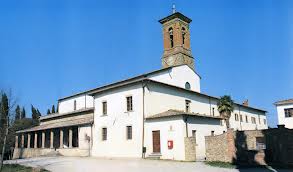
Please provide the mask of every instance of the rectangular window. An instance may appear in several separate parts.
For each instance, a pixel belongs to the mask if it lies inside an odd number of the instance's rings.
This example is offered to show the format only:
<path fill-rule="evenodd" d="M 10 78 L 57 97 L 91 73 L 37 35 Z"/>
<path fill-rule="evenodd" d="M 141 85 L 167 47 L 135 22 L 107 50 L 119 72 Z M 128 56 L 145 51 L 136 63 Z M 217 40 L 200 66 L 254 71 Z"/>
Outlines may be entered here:
<path fill-rule="evenodd" d="M 243 122 L 243 118 L 241 114 L 240 117 L 240 122 Z"/>
<path fill-rule="evenodd" d="M 212 108 L 212 115 L 215 116 L 215 108 Z"/>
<path fill-rule="evenodd" d="M 261 124 L 261 119 L 262 118 L 258 117 L 259 121 L 259 124 Z"/>
<path fill-rule="evenodd" d="M 102 141 L 106 141 L 107 139 L 107 128 L 102 128 Z"/>
<path fill-rule="evenodd" d="M 74 100 L 74 112 L 76 109 L 76 100 Z"/>
<path fill-rule="evenodd" d="M 103 115 L 107 115 L 107 102 L 105 101 L 103 102 L 102 103 L 102 109 Z"/>
<path fill-rule="evenodd" d="M 288 109 L 284 109 L 285 115 L 285 117 L 293 117 L 293 108 L 286 108 Z"/>
<path fill-rule="evenodd" d="M 190 105 L 191 101 L 189 100 L 185 100 L 185 110 L 186 112 L 190 112 Z"/>
<path fill-rule="evenodd" d="M 246 123 L 248 123 L 248 116 L 246 114 Z"/>
<path fill-rule="evenodd" d="M 265 138 L 263 137 L 256 137 L 256 149 L 258 150 L 262 150 L 266 149 Z"/>
<path fill-rule="evenodd" d="M 253 124 L 256 124 L 256 120 L 255 117 L 251 117 L 251 120 Z"/>
<path fill-rule="evenodd" d="M 266 125 L 266 119 L 263 119 L 264 125 Z"/>
<path fill-rule="evenodd" d="M 238 114 L 235 114 L 235 121 L 238 121 L 239 119 Z"/>
<path fill-rule="evenodd" d="M 126 96 L 127 106 L 127 111 L 130 112 L 128 111 L 133 111 L 133 107 L 132 96 L 128 96 L 127 98 Z"/>
<path fill-rule="evenodd" d="M 126 130 L 127 134 L 127 140 L 132 140 L 132 126 L 127 126 L 126 128 L 127 132 Z"/>
<path fill-rule="evenodd" d="M 192 130 L 192 137 L 196 137 L 196 130 Z"/>

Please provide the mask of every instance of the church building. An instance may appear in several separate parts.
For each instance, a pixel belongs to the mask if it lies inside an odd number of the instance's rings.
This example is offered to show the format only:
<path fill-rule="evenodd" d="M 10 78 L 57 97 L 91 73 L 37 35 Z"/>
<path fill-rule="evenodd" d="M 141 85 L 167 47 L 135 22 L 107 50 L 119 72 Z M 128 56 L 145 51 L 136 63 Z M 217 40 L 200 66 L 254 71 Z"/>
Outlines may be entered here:
<path fill-rule="evenodd" d="M 150 158 L 192 161 L 205 159 L 205 136 L 223 134 L 226 130 L 226 126 L 217 109 L 217 103 L 220 98 L 201 93 L 200 82 L 201 78 L 196 71 L 196 60 L 192 55 L 190 43 L 190 24 L 192 20 L 179 12 L 173 12 L 172 14 L 160 20 L 163 30 L 164 51 L 161 60 L 162 65 L 161 69 L 107 85 L 65 97 L 58 100 L 58 112 L 41 117 L 39 126 L 23 130 L 17 132 L 14 154 L 14 158 L 22 158 L 56 154 L 66 156 L 78 156 L 111 157 Z M 247 102 L 243 104 L 235 103 L 233 112 L 230 119 L 231 128 L 235 130 L 256 130 L 267 129 L 266 111 L 249 106 Z"/>

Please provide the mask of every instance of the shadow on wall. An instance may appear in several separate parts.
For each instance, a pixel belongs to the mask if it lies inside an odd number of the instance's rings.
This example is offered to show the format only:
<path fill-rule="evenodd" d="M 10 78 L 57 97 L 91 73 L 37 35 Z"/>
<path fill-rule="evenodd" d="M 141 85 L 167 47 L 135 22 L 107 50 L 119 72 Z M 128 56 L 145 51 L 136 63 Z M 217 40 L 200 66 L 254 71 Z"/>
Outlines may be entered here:
<path fill-rule="evenodd" d="M 234 131 L 234 145 L 235 147 L 232 162 L 237 168 L 240 172 L 249 171 L 249 170 L 256 171 L 276 171 L 292 171 L 293 163 L 293 130 L 287 129 L 280 125 L 279 128 L 263 130 L 259 131 L 258 130 L 252 131 Z M 250 168 L 255 168 L 253 170 Z"/>

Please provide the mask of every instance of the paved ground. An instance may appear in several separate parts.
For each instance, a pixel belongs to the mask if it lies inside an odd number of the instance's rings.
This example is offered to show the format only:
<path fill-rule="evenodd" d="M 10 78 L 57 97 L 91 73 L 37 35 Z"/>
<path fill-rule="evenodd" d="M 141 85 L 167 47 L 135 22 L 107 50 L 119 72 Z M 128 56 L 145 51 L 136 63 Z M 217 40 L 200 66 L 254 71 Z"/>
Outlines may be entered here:
<path fill-rule="evenodd" d="M 293 171 L 293 170 L 284 170 L 254 169 L 246 169 L 242 170 L 236 169 L 229 169 L 217 168 L 208 166 L 203 163 L 199 162 L 177 162 L 173 161 L 153 160 L 131 159 L 107 159 L 95 158 L 67 157 L 38 157 L 40 158 L 35 158 L 16 160 L 7 161 L 4 163 L 17 163 L 23 165 L 35 167 L 40 167 L 44 168 L 53 172 L 197 172 L 195 171 L 202 172 L 246 172 L 250 171 L 257 172 L 268 172 L 275 171 L 282 172 Z"/>

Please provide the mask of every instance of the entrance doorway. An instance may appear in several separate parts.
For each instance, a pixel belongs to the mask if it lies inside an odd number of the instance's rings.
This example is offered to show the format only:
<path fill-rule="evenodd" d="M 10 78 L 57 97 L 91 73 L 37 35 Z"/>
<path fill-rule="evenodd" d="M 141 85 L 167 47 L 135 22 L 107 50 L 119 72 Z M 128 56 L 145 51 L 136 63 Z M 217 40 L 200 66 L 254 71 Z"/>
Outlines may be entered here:
<path fill-rule="evenodd" d="M 153 145 L 153 153 L 160 153 L 161 152 L 160 145 L 160 131 L 159 130 L 157 131 L 152 131 Z"/>

